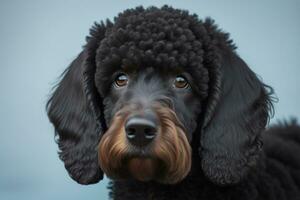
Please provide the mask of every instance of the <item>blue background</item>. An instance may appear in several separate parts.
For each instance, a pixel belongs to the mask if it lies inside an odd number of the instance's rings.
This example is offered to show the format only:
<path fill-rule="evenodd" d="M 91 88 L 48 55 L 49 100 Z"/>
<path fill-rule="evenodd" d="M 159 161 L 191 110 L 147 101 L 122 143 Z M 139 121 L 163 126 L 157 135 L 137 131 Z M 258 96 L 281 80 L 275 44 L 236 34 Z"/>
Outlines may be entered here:
<path fill-rule="evenodd" d="M 239 54 L 262 79 L 266 83 L 273 86 L 280 101 L 275 106 L 275 116 L 270 123 L 275 123 L 279 119 L 286 119 L 292 116 L 300 117 L 300 83 L 299 79 L 300 57 L 300 1 L 296 0 L 277 1 L 273 0 L 254 0 L 250 1 L 236 0 L 219 0 L 146 1 L 116 0 L 106 1 L 58 0 L 45 1 L 39 0 L 1 0 L 0 5 L 0 128 L 0 199 L 6 200 L 15 199 L 31 199 L 35 200 L 60 199 L 107 199 L 107 179 L 95 185 L 87 186 L 80 185 L 73 181 L 69 177 L 57 155 L 57 147 L 54 141 L 53 128 L 48 121 L 44 108 L 50 90 L 57 78 L 80 51 L 92 22 L 108 18 L 112 19 L 119 12 L 130 7 L 168 4 L 178 8 L 188 9 L 192 13 L 196 13 L 202 18 L 206 16 L 212 16 L 223 29 L 229 32 L 237 45 Z"/>

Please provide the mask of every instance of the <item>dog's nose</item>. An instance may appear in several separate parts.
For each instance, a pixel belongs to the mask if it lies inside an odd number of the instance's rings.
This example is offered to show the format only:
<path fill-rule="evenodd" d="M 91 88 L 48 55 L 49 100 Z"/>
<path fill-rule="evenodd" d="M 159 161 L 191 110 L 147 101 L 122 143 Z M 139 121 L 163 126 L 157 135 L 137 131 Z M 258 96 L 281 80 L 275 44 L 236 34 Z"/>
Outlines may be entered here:
<path fill-rule="evenodd" d="M 136 146 L 145 146 L 149 143 L 155 138 L 157 130 L 157 126 L 155 121 L 154 120 L 143 117 L 142 117 L 135 116 L 128 119 L 125 125 L 126 136 L 130 143 Z"/>

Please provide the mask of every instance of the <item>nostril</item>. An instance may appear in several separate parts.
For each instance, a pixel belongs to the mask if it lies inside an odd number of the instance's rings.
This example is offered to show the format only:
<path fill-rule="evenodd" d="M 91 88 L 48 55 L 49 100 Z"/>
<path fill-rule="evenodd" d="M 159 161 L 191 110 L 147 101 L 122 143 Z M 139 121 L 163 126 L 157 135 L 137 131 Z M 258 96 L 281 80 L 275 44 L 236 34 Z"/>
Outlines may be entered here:
<path fill-rule="evenodd" d="M 129 139 L 131 139 L 135 138 L 136 134 L 136 130 L 133 128 L 127 128 L 126 130 L 126 134 Z"/>
<path fill-rule="evenodd" d="M 153 139 L 154 138 L 156 133 L 156 129 L 154 128 L 145 128 L 144 130 L 145 138 L 148 139 Z"/>

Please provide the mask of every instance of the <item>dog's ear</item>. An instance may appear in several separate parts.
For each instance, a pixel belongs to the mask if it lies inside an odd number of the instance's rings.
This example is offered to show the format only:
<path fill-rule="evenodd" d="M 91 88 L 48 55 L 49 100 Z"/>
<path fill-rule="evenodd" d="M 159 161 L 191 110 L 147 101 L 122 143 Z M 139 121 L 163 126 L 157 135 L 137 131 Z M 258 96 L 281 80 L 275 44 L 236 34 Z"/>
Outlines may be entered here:
<path fill-rule="evenodd" d="M 260 134 L 263 130 L 268 120 L 268 111 L 272 106 L 266 86 L 261 82 L 240 57 L 230 50 L 222 52 L 221 59 L 221 63 L 219 70 L 216 70 L 211 77 L 213 84 L 207 102 L 200 144 L 200 152 L 202 167 L 205 175 L 213 182 L 220 185 L 233 184 L 240 182 L 250 169 L 255 166 L 260 154 L 262 143 Z"/>
<path fill-rule="evenodd" d="M 105 125 L 102 114 L 102 102 L 99 94 L 98 94 L 94 84 L 95 64 L 95 57 L 98 46 L 105 33 L 105 27 L 103 23 L 100 25 L 96 24 L 91 30 L 91 36 L 87 38 L 87 43 L 84 49 L 65 71 L 62 75 L 62 79 L 58 84 L 47 104 L 47 110 L 49 119 L 54 126 L 58 145 L 60 150 L 59 155 L 71 177 L 80 184 L 90 184 L 98 182 L 103 177 L 103 173 L 100 168 L 98 163 L 97 148 L 99 141 Z"/>

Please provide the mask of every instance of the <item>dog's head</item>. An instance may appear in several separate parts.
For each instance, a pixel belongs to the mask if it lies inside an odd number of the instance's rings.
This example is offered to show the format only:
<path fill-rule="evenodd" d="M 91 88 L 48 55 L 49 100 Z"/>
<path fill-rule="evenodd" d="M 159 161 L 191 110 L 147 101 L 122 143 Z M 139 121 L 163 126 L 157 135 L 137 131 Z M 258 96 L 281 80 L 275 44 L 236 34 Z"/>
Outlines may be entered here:
<path fill-rule="evenodd" d="M 140 7 L 126 11 L 118 16 L 113 23 L 109 21 L 94 26 L 83 50 L 66 71 L 47 105 L 48 115 L 56 130 L 61 159 L 65 162 L 65 166 L 72 178 L 83 184 L 95 183 L 101 179 L 104 171 L 109 177 L 116 179 L 134 178 L 143 181 L 154 180 L 159 182 L 171 184 L 179 182 L 189 173 L 192 162 L 192 152 L 199 154 L 203 172 L 212 181 L 218 184 L 230 184 L 239 182 L 256 163 L 261 149 L 260 133 L 266 125 L 271 104 L 265 86 L 236 54 L 227 34 L 222 33 L 210 20 L 202 21 L 187 12 L 165 6 L 159 9 L 154 7 L 146 9 Z"/>

